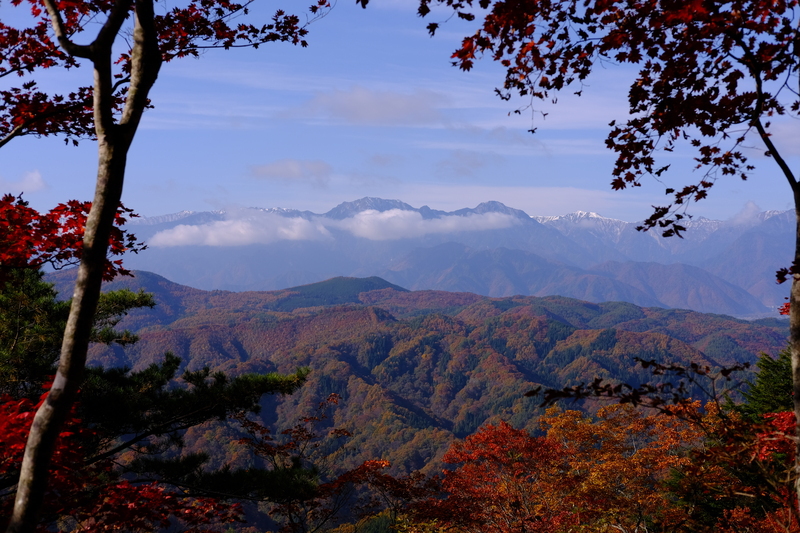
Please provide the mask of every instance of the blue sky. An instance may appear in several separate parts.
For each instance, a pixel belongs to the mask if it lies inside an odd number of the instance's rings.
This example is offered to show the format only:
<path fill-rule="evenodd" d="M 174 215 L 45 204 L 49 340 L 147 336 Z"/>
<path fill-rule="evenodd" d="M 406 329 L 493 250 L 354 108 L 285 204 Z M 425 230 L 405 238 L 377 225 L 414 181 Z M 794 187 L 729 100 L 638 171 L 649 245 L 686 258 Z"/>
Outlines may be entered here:
<path fill-rule="evenodd" d="M 534 103 L 546 116 L 508 113 L 527 102 L 503 102 L 492 91 L 502 80 L 502 71 L 486 59 L 468 74 L 451 66 L 449 57 L 471 25 L 450 20 L 433 39 L 428 36 L 412 2 L 404 0 L 374 0 L 366 10 L 343 0 L 323 19 L 310 26 L 308 49 L 279 44 L 255 50 L 210 51 L 198 60 L 184 59 L 165 65 L 151 97 L 156 109 L 147 112 L 131 151 L 123 201 L 142 215 L 150 216 L 186 210 L 231 209 L 241 207 L 283 207 L 324 212 L 341 202 L 367 196 L 399 199 L 413 205 L 452 210 L 493 199 L 535 215 L 557 215 L 582 209 L 633 222 L 650 215 L 650 205 L 663 203 L 664 188 L 692 182 L 690 153 L 671 154 L 673 169 L 662 184 L 650 179 L 638 190 L 613 192 L 609 186 L 613 155 L 603 148 L 609 120 L 625 118 L 626 81 L 633 75 L 629 69 L 611 65 L 597 71 L 580 98 L 564 93 L 556 105 Z M 28 138 L 14 141 L 0 151 L 0 188 L 5 192 L 24 193 L 34 206 L 43 210 L 70 198 L 91 199 L 97 154 L 91 141 L 74 148 L 57 139 Z M 758 168 L 749 182 L 720 179 L 707 200 L 692 207 L 691 214 L 723 219 L 734 217 L 750 200 L 763 209 L 788 209 L 791 205 L 790 191 L 772 162 L 753 150 L 751 155 Z M 84 67 L 68 74 L 50 73 L 40 79 L 42 86 L 66 92 L 75 83 L 88 83 L 92 72 Z M 777 123 L 776 139 L 791 150 L 791 164 L 797 169 L 798 127 L 793 121 Z M 302 13 L 308 0 L 294 0 L 280 7 Z M 268 16 L 278 4 L 263 4 L 255 13 Z M 533 122 L 538 129 L 534 136 L 526 132 Z M 441 21 L 445 15 L 433 14 L 430 21 Z"/>

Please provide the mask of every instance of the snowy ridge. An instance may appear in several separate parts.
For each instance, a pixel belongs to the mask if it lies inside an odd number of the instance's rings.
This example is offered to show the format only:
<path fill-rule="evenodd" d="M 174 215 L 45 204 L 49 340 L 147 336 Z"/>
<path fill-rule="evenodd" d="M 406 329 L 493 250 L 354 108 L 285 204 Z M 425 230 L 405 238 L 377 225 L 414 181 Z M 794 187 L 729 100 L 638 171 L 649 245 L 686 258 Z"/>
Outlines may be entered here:
<path fill-rule="evenodd" d="M 538 222 L 556 229 L 568 235 L 577 231 L 582 232 L 587 232 L 616 241 L 624 231 L 634 228 L 637 224 L 616 219 L 608 218 L 602 216 L 594 212 L 577 211 L 569 214 L 557 216 L 538 216 L 530 217 Z"/>

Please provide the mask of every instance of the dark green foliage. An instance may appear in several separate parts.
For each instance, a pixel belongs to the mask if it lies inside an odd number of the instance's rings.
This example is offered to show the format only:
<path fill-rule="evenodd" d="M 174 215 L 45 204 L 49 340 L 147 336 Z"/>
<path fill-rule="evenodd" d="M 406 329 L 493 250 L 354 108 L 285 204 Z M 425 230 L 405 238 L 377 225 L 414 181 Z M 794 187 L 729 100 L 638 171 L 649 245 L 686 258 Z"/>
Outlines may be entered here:
<path fill-rule="evenodd" d="M 230 414 L 244 411 L 258 412 L 261 395 L 278 393 L 291 394 L 305 382 L 307 371 L 303 370 L 288 376 L 273 374 L 260 375 L 247 374 L 231 379 L 221 372 L 212 373 L 207 369 L 194 372 L 185 372 L 182 377 L 185 386 L 174 386 L 173 379 L 181 363 L 179 358 L 167 352 L 163 363 L 154 364 L 139 372 L 131 372 L 126 368 L 109 369 L 99 368 L 88 368 L 81 396 L 80 415 L 98 434 L 97 448 L 101 457 L 110 456 L 134 445 L 143 446 L 142 451 L 163 450 L 174 444 L 180 446 L 182 431 L 210 420 L 223 420 Z M 124 434 L 122 442 L 116 441 Z"/>
<path fill-rule="evenodd" d="M 771 317 L 769 318 L 764 318 L 758 319 L 751 321 L 751 323 L 768 327 L 779 328 L 787 331 L 787 335 L 788 337 L 789 322 L 788 318 L 775 318 Z"/>
<path fill-rule="evenodd" d="M 577 328 L 560 321 L 554 320 L 547 320 L 547 330 L 543 340 L 537 340 L 537 331 L 531 331 L 529 338 L 533 343 L 539 356 L 543 357 L 549 353 L 555 346 L 557 342 L 567 339 Z"/>
<path fill-rule="evenodd" d="M 760 420 L 762 415 L 768 413 L 774 413 L 793 410 L 791 367 L 791 352 L 787 349 L 780 352 L 777 360 L 764 353 L 756 363 L 758 370 L 753 381 L 750 385 L 749 389 L 743 392 L 744 403 L 736 407 L 741 413 L 754 419 Z"/>
<path fill-rule="evenodd" d="M 589 325 L 592 329 L 603 328 L 607 328 L 622 323 L 645 318 L 645 315 L 641 307 L 625 302 L 609 302 L 600 304 L 603 313 L 589 321 Z"/>
<path fill-rule="evenodd" d="M 704 353 L 711 359 L 716 360 L 728 360 L 732 358 L 735 360 L 748 360 L 749 354 L 730 337 L 724 333 L 720 333 L 709 338 L 703 349 Z"/>
<path fill-rule="evenodd" d="M 604 329 L 589 346 L 588 349 L 590 352 L 605 351 L 611 350 L 615 346 L 617 339 L 615 329 Z"/>
<path fill-rule="evenodd" d="M 319 474 L 316 469 L 295 467 L 269 469 L 257 468 L 234 469 L 226 465 L 217 470 L 209 471 L 203 468 L 209 458 L 200 452 L 172 460 L 166 460 L 162 458 L 139 457 L 130 464 L 130 470 L 140 475 L 153 476 L 179 486 L 194 496 L 208 496 L 226 499 L 239 499 L 274 502 L 278 503 L 307 500 L 316 496 L 317 492 Z"/>
<path fill-rule="evenodd" d="M 333 305 L 339 305 L 347 303 L 360 303 L 358 296 L 364 292 L 389 288 L 397 291 L 408 292 L 406 289 L 390 283 L 378 277 L 361 278 L 337 277 L 325 281 L 286 289 L 280 292 L 289 294 L 276 302 L 269 307 L 277 311 L 290 311 L 300 308 Z"/>
<path fill-rule="evenodd" d="M 506 311 L 513 308 L 525 304 L 522 302 L 516 301 L 511 298 L 505 298 L 498 300 L 492 300 L 492 305 L 497 309 L 502 311 Z"/>
<path fill-rule="evenodd" d="M 142 289 L 135 293 L 127 288 L 104 293 L 101 297 L 95 315 L 95 321 L 92 341 L 107 344 L 116 343 L 123 346 L 134 343 L 139 339 L 127 329 L 121 332 L 113 329 L 131 309 L 152 308 L 156 305 L 153 296 Z"/>
<path fill-rule="evenodd" d="M 368 336 L 361 345 L 358 350 L 357 361 L 369 371 L 382 362 L 388 357 L 393 345 L 393 340 L 391 335 L 387 334 L 374 334 Z"/>
<path fill-rule="evenodd" d="M 341 397 L 346 400 L 347 392 L 347 384 L 345 381 L 344 383 L 329 375 L 324 374 L 315 376 L 315 387 L 318 392 L 320 397 L 327 397 L 332 394 L 337 394 Z"/>
<path fill-rule="evenodd" d="M 0 289 L 0 394 L 9 394 L 15 397 L 35 397 L 41 394 L 41 388 L 48 376 L 54 374 L 54 365 L 59 356 L 62 335 L 69 309 L 69 303 L 55 301 L 56 294 L 51 285 L 42 281 L 42 273 L 32 269 L 13 269 L 3 277 Z"/>
<path fill-rule="evenodd" d="M 55 372 L 55 367 L 60 353 L 61 341 L 70 305 L 70 301 L 59 301 L 52 285 L 43 281 L 43 275 L 39 270 L 25 268 L 9 270 L 0 289 L 0 392 L 17 397 L 34 397 L 41 394 L 41 387 Z M 136 341 L 137 337 L 129 331 L 118 331 L 113 328 L 132 309 L 147 307 L 152 308 L 155 304 L 152 296 L 141 291 L 134 293 L 128 289 L 103 293 L 100 298 L 91 340 L 99 343 L 127 345 Z"/>
<path fill-rule="evenodd" d="M 455 437 L 462 439 L 476 432 L 477 429 L 485 422 L 486 418 L 483 413 L 467 412 L 462 418 L 455 423 L 452 430 Z"/>

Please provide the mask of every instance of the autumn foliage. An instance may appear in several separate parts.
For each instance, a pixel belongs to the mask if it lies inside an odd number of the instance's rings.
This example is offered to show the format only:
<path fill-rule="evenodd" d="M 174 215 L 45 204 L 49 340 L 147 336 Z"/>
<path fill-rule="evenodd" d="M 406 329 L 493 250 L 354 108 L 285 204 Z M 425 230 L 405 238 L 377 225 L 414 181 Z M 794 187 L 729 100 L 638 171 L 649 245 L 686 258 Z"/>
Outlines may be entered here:
<path fill-rule="evenodd" d="M 686 447 L 697 440 L 697 432 L 676 418 L 643 415 L 631 408 L 618 405 L 602 409 L 595 420 L 577 411 L 550 411 L 540 420 L 546 435 L 536 437 L 503 423 L 485 426 L 462 442 L 456 442 L 444 457 L 446 463 L 457 465 L 455 470 L 445 470 L 442 488 L 447 497 L 428 501 L 414 507 L 419 518 L 453 525 L 466 532 L 583 531 L 641 531 L 655 523 L 674 526 L 680 523 L 683 513 L 670 505 L 669 496 L 660 484 L 676 469 L 687 463 Z"/>
<path fill-rule="evenodd" d="M 46 213 L 41 213 L 34 209 L 21 197 L 6 194 L 0 200 L 0 269 L 17 268 L 29 268 L 38 269 L 46 265 L 56 269 L 77 264 L 81 256 L 86 219 L 92 203 L 73 200 L 57 206 Z M 109 256 L 120 256 L 126 252 L 137 253 L 145 248 L 144 244 L 137 242 L 135 235 L 122 228 L 130 217 L 138 217 L 132 210 L 119 205 L 109 243 Z M 119 274 L 130 275 L 129 271 L 122 267 L 122 260 L 108 258 L 105 265 L 104 278 L 109 281 Z"/>
<path fill-rule="evenodd" d="M 208 498 L 193 498 L 156 482 L 133 483 L 116 475 L 114 461 L 108 459 L 91 463 L 86 462 L 87 445 L 95 434 L 73 414 L 65 424 L 52 459 L 52 473 L 39 531 L 49 531 L 56 525 L 62 531 L 85 531 L 154 530 L 178 525 L 186 531 L 197 532 L 216 529 L 220 525 L 233 523 L 241 519 L 240 506 Z M 39 404 L 26 399 L 15 399 L 3 395 L 0 399 L 0 448 L 3 452 L 0 462 L 0 517 L 0 528 L 5 528 L 13 502 L 13 488 L 18 476 L 29 428 Z"/>
<path fill-rule="evenodd" d="M 544 434 L 537 437 L 503 423 L 483 426 L 476 434 L 454 444 L 443 459 L 453 468 L 444 470 L 440 496 L 412 504 L 409 508 L 415 525 L 407 531 L 439 531 L 518 533 L 529 531 L 556 532 L 639 532 L 716 531 L 750 533 L 800 532 L 791 486 L 786 477 L 786 466 L 791 464 L 791 435 L 794 429 L 790 412 L 767 416 L 766 424 L 731 423 L 711 405 L 706 412 L 696 403 L 673 407 L 671 412 L 647 415 L 629 406 L 615 405 L 601 409 L 594 418 L 580 412 L 552 409 L 540 420 Z"/>

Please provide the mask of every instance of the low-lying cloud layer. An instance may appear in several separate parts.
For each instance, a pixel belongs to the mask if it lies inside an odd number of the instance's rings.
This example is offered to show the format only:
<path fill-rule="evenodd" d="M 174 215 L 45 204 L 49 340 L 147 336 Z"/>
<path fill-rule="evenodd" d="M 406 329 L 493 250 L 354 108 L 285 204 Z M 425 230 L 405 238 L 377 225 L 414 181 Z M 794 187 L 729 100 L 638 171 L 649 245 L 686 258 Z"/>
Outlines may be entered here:
<path fill-rule="evenodd" d="M 231 213 L 228 219 L 200 225 L 181 225 L 159 232 L 151 238 L 148 244 L 157 247 L 168 247 L 194 245 L 217 246 L 238 246 L 256 244 L 267 244 L 283 240 L 302 241 L 334 239 L 334 231 L 341 231 L 356 237 L 379 241 L 421 237 L 431 234 L 445 234 L 468 231 L 480 231 L 506 228 L 519 223 L 518 219 L 503 213 L 470 214 L 465 216 L 450 215 L 426 220 L 418 212 L 394 209 L 382 212 L 369 209 L 341 221 L 318 216 L 309 219 L 298 217 L 287 217 L 272 213 Z"/>

